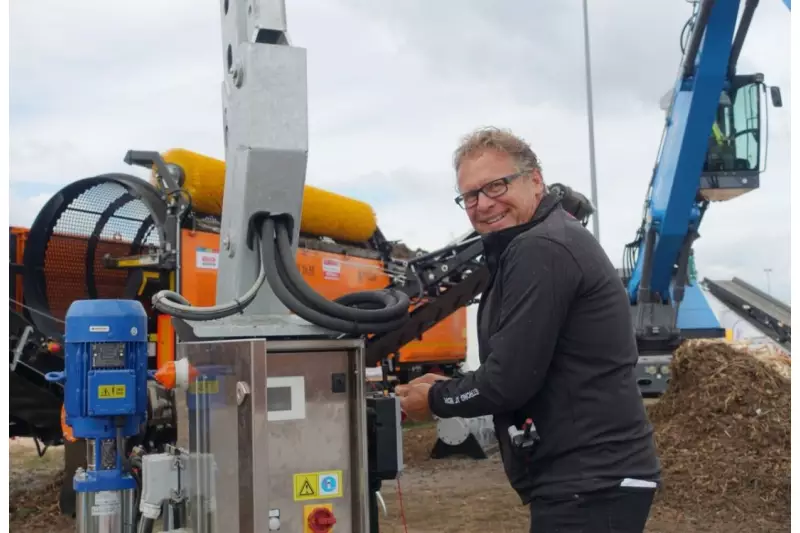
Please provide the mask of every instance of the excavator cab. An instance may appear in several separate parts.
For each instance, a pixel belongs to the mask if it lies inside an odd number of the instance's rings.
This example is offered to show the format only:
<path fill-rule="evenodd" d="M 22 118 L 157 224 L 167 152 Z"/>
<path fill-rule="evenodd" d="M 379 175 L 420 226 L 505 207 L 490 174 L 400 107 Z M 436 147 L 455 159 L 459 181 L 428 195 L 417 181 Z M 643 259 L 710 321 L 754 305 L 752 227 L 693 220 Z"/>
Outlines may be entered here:
<path fill-rule="evenodd" d="M 722 92 L 714 123 L 708 138 L 708 148 L 702 174 L 699 193 L 703 199 L 710 201 L 723 201 L 732 199 L 759 187 L 759 174 L 765 168 L 766 158 L 766 137 L 762 137 L 762 133 L 767 131 L 768 106 L 765 97 L 767 88 L 763 81 L 763 75 L 757 74 L 746 76 L 734 76 L 730 85 Z M 783 107 L 779 87 L 769 87 L 772 104 L 776 107 Z"/>

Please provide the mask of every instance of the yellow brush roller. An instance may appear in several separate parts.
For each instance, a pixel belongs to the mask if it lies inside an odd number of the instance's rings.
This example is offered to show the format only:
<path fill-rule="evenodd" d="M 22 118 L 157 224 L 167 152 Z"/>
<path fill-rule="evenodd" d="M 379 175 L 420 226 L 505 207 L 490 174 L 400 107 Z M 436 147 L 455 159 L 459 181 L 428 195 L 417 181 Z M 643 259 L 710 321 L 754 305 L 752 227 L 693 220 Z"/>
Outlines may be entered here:
<path fill-rule="evenodd" d="M 305 184 L 301 220 L 301 231 L 308 234 L 328 237 L 338 240 L 361 242 L 368 240 L 373 235 L 377 228 L 376 216 L 371 206 L 363 202 Z M 225 176 L 225 162 L 217 159 L 183 149 L 172 149 L 161 155 L 166 163 L 180 166 L 184 173 L 183 187 L 191 196 L 193 209 L 199 212 L 219 216 L 222 210 Z M 159 186 L 153 173 L 150 180 L 153 185 Z"/>

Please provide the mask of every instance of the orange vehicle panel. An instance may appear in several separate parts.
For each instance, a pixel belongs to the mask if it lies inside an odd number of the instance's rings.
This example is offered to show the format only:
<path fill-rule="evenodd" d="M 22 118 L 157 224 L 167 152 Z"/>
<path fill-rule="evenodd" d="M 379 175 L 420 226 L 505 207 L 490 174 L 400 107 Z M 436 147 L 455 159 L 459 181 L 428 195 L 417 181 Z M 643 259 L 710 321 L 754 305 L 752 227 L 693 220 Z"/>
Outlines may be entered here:
<path fill-rule="evenodd" d="M 380 289 L 389 285 L 389 278 L 384 271 L 382 261 L 336 254 L 317 250 L 301 248 L 297 250 L 296 263 L 305 280 L 318 294 L 332 300 L 351 292 Z M 180 293 L 195 306 L 215 305 L 216 277 L 219 254 L 219 234 L 182 229 L 181 254 L 181 280 Z M 401 348 L 399 356 L 399 363 L 428 363 L 461 361 L 465 359 L 467 347 L 466 310 L 461 309 L 425 333 L 423 339 L 414 341 Z"/>
<path fill-rule="evenodd" d="M 302 248 L 297 251 L 296 264 L 308 284 L 321 295 L 332 300 L 351 292 L 381 289 L 389 284 L 389 278 L 385 272 L 381 261 Z M 52 315 L 63 320 L 69 306 L 74 300 L 87 298 L 85 256 L 88 242 L 85 236 L 55 234 L 50 237 L 44 266 L 47 280 L 46 295 Z M 209 306 L 215 303 L 217 265 L 219 254 L 219 234 L 182 229 L 180 284 L 180 293 L 195 306 Z M 467 347 L 466 310 L 460 309 L 426 332 L 422 339 L 413 341 L 402 348 L 397 363 L 441 363 L 465 360 Z M 124 256 L 129 252 L 129 243 L 110 240 L 99 240 L 95 256 L 94 281 L 98 298 L 124 298 L 128 272 L 106 268 L 101 262 L 103 255 Z M 169 327 L 170 332 L 159 328 L 159 360 L 171 358 L 172 353 L 168 348 L 172 325 L 166 319 L 158 323 Z M 22 263 L 29 229 L 12 227 L 10 231 L 17 235 L 16 261 Z M 22 301 L 24 291 L 20 275 L 14 283 L 17 301 Z"/>

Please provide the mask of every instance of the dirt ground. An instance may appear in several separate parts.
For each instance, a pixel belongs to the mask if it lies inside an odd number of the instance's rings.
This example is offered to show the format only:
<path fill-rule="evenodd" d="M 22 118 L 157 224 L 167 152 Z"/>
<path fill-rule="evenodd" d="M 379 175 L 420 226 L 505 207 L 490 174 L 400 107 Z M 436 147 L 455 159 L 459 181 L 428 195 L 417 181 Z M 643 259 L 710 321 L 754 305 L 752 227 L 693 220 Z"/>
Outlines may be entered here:
<path fill-rule="evenodd" d="M 74 532 L 74 522 L 71 518 L 60 516 L 58 501 L 62 475 L 64 451 L 63 447 L 49 448 L 43 457 L 39 457 L 34 442 L 29 439 L 9 440 L 9 476 L 10 510 L 9 530 L 13 532 L 26 533 L 59 533 Z"/>
<path fill-rule="evenodd" d="M 408 466 L 398 482 L 385 482 L 382 491 L 387 508 L 387 516 L 381 516 L 381 533 L 528 533 L 528 513 L 508 486 L 497 456 L 479 461 L 461 458 L 434 460 L 428 458 L 429 451 L 435 440 L 435 426 L 410 427 L 405 433 L 405 459 Z M 10 531 L 22 533 L 65 533 L 74 531 L 74 520 L 60 515 L 58 508 L 58 496 L 63 448 L 50 449 L 43 458 L 39 458 L 32 442 L 24 440 L 10 441 Z M 754 516 L 749 523 L 735 522 L 707 513 L 687 515 L 656 502 L 646 532 L 651 533 L 757 533 L 789 531 L 789 524 L 765 522 Z"/>
<path fill-rule="evenodd" d="M 407 430 L 405 437 L 407 469 L 398 481 L 385 482 L 382 489 L 388 516 L 381 519 L 382 533 L 529 533 L 529 513 L 509 487 L 498 456 L 479 461 L 463 458 L 432 460 L 427 456 L 436 436 L 435 427 L 429 426 Z M 748 522 L 733 521 L 707 513 L 688 514 L 665 506 L 657 500 L 646 529 L 647 533 L 758 533 L 789 531 L 789 524 L 765 521 L 755 516 Z"/>

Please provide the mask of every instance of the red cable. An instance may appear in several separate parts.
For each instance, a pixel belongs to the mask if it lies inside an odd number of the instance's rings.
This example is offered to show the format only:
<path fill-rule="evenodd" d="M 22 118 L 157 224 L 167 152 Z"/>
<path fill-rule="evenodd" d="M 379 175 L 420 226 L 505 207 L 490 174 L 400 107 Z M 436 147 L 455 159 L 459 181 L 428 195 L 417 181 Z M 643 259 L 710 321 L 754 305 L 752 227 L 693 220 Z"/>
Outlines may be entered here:
<path fill-rule="evenodd" d="M 400 508 L 401 519 L 405 533 L 408 533 L 407 525 L 405 516 L 404 511 L 402 492 L 400 482 L 400 476 L 398 475 L 396 484 L 398 497 Z"/>

